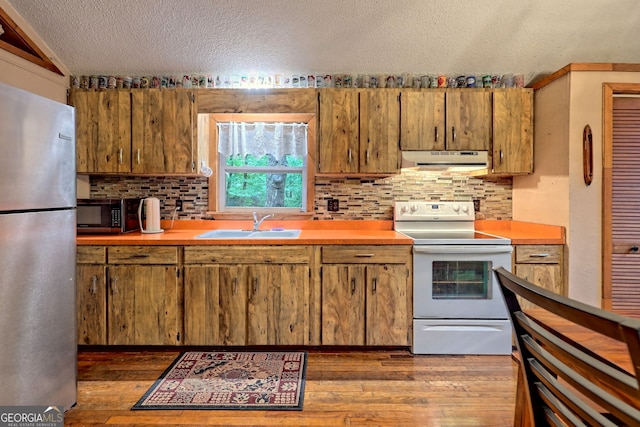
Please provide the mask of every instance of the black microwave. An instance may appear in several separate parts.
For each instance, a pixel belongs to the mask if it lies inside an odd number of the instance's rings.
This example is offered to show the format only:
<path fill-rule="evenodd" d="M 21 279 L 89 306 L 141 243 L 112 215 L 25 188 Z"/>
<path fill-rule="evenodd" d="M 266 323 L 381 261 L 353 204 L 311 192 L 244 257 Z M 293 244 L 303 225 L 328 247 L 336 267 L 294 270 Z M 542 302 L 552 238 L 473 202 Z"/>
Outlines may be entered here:
<path fill-rule="evenodd" d="M 118 234 L 136 231 L 140 229 L 138 214 L 138 209 L 142 199 L 77 199 L 77 234 Z"/>

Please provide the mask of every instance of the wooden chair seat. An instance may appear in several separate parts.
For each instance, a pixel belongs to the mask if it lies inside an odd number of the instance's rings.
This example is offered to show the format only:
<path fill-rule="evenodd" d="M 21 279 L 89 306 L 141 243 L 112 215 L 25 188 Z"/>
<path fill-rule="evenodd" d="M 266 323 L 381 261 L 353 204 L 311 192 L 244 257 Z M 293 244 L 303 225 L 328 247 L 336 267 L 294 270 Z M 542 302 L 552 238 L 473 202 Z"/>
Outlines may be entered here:
<path fill-rule="evenodd" d="M 520 368 L 516 408 L 516 425 L 555 426 L 626 426 L 640 426 L 640 386 L 638 382 L 638 375 L 640 368 L 640 320 L 635 319 L 602 310 L 559 295 L 527 282 L 501 267 L 495 269 L 508 309 L 516 337 L 517 353 Z M 632 370 L 626 370 L 617 363 L 598 354 L 586 345 L 569 336 L 542 316 L 533 316 L 529 311 L 523 312 L 516 296 L 533 303 L 544 312 L 549 312 L 581 327 L 623 343 L 631 362 Z"/>

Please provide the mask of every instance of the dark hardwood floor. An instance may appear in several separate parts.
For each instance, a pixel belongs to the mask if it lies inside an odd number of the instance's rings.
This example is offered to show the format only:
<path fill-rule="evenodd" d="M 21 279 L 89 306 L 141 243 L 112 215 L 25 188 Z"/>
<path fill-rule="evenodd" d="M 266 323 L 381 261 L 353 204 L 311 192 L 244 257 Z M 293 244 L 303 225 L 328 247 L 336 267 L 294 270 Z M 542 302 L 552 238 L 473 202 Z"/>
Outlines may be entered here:
<path fill-rule="evenodd" d="M 163 351 L 153 350 L 100 352 L 80 350 L 78 358 L 78 404 L 65 414 L 65 426 L 156 426 L 160 425 L 191 426 L 437 426 L 445 427 L 484 426 L 498 427 L 513 425 L 515 399 L 516 367 L 510 356 L 439 356 L 413 355 L 407 350 L 365 351 L 343 351 L 309 350 L 304 406 L 302 411 L 154 410 L 130 411 L 133 405 L 180 353 L 174 349 Z"/>

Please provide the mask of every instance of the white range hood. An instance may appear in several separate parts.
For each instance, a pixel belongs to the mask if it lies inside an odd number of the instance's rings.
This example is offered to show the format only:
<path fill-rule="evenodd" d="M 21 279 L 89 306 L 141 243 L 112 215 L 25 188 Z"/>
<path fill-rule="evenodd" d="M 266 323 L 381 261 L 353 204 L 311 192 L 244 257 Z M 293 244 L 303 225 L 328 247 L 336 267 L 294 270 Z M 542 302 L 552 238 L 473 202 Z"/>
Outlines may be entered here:
<path fill-rule="evenodd" d="M 402 168 L 427 171 L 452 171 L 467 172 L 488 169 L 488 151 L 402 151 Z"/>

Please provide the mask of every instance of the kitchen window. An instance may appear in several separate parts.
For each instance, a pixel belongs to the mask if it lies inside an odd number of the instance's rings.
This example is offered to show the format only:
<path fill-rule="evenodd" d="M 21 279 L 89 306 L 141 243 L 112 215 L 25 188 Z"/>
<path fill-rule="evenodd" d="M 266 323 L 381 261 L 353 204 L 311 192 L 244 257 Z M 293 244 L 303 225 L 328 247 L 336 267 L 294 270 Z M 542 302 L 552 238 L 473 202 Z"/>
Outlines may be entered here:
<path fill-rule="evenodd" d="M 210 208 L 216 217 L 226 217 L 230 214 L 235 218 L 254 211 L 268 213 L 282 214 L 287 216 L 308 215 L 313 212 L 313 172 L 309 173 L 309 153 L 313 152 L 315 133 L 315 116 L 310 114 L 210 114 L 212 121 L 208 128 L 213 135 L 210 146 L 211 162 L 214 167 L 214 173 L 210 179 Z"/>

